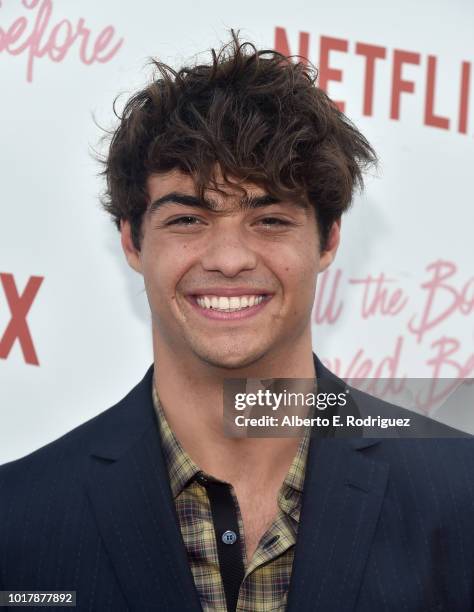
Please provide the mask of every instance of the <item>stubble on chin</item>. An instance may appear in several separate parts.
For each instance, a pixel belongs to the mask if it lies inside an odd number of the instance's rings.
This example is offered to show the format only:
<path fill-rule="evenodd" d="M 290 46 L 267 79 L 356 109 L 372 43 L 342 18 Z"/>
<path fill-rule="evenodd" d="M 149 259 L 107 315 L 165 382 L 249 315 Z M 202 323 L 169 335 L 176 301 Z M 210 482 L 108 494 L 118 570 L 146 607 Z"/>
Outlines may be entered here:
<path fill-rule="evenodd" d="M 262 349 L 249 349 L 241 346 L 237 347 L 228 345 L 219 349 L 216 347 L 193 347 L 193 351 L 196 357 L 206 364 L 215 368 L 226 370 L 236 370 L 249 367 L 256 363 L 262 358 L 266 351 L 262 351 Z"/>

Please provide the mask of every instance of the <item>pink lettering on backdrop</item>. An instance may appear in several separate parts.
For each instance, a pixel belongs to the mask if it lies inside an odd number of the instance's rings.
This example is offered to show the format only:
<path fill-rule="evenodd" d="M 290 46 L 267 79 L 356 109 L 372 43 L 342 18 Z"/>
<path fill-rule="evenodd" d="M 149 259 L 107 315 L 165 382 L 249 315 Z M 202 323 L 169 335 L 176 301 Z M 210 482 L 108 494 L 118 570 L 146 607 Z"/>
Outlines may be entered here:
<path fill-rule="evenodd" d="M 364 289 L 361 315 L 364 320 L 379 312 L 381 315 L 394 316 L 399 314 L 407 304 L 408 298 L 404 296 L 402 289 L 398 288 L 390 291 L 390 283 L 396 282 L 392 279 L 387 279 L 383 272 L 377 277 L 369 276 L 363 279 L 350 279 L 349 283 L 362 285 Z"/>
<path fill-rule="evenodd" d="M 404 336 L 397 336 L 393 349 L 378 361 L 368 357 L 365 346 L 357 349 L 353 357 L 349 359 L 348 363 L 344 365 L 342 360 L 338 357 L 331 359 L 323 358 L 322 360 L 325 365 L 338 376 L 348 381 L 357 379 L 378 378 L 402 379 L 406 377 L 400 374 L 400 359 L 402 350 L 404 343 Z"/>
<path fill-rule="evenodd" d="M 409 331 L 414 334 L 418 342 L 422 341 L 424 335 L 456 312 L 466 315 L 474 313 L 474 276 L 461 286 L 456 286 L 453 277 L 457 271 L 456 264 L 447 261 L 439 260 L 429 265 L 426 269 L 431 273 L 431 278 L 420 286 L 426 291 L 426 299 L 420 316 L 413 316 L 408 325 Z"/>
<path fill-rule="evenodd" d="M 78 49 L 78 55 L 81 62 L 88 65 L 98 62 L 105 63 L 112 59 L 123 44 L 123 38 L 115 40 L 115 28 L 109 24 L 97 34 L 93 34 L 91 29 L 87 27 L 85 19 L 81 17 L 74 25 L 69 19 L 61 19 L 54 24 L 52 17 L 53 11 L 53 0 L 22 0 L 21 4 L 29 13 L 25 16 L 20 16 L 8 27 L 0 27 L 0 53 L 4 52 L 13 56 L 24 54 L 27 56 L 27 66 L 26 77 L 28 82 L 33 82 L 34 66 L 35 60 L 46 56 L 54 62 L 61 62 L 75 44 Z"/>
<path fill-rule="evenodd" d="M 372 333 L 365 320 L 390 318 L 393 322 L 390 326 L 395 332 L 395 336 L 388 331 L 382 340 L 388 345 L 386 351 L 377 360 L 370 356 L 368 346 L 360 345 L 354 349 L 352 355 L 345 359 L 335 356 L 322 360 L 332 371 L 349 382 L 366 379 L 363 389 L 381 397 L 403 391 L 406 372 L 402 370 L 404 354 L 426 370 L 428 379 L 433 379 L 424 392 L 415 398 L 417 408 L 427 412 L 438 402 L 449 395 L 459 380 L 474 377 L 474 353 L 472 349 L 472 334 L 465 333 L 458 338 L 450 331 L 449 322 L 456 317 L 458 322 L 474 313 L 474 277 L 466 279 L 461 277 L 455 262 L 439 259 L 426 266 L 426 277 L 421 279 L 410 296 L 396 279 L 390 278 L 383 272 L 359 278 L 344 277 L 342 269 L 328 270 L 322 274 L 317 287 L 313 321 L 316 326 L 336 325 L 344 313 L 357 314 L 352 337 Z M 418 359 L 413 359 L 413 340 L 418 347 Z M 455 382 L 445 381 L 440 379 L 454 379 Z"/>
<path fill-rule="evenodd" d="M 314 308 L 314 320 L 316 324 L 328 323 L 333 324 L 338 320 L 342 310 L 342 303 L 338 296 L 342 271 L 338 268 L 334 274 L 330 274 L 328 270 L 322 273 L 318 283 L 319 290 L 316 294 Z M 327 284 L 330 279 L 332 284 Z"/>
<path fill-rule="evenodd" d="M 428 364 L 432 367 L 433 376 L 430 381 L 425 393 L 421 393 L 417 398 L 417 406 L 428 412 L 430 407 L 435 403 L 447 398 L 453 390 L 457 389 L 458 379 L 468 378 L 473 376 L 474 368 L 474 354 L 462 363 L 456 355 L 462 343 L 457 339 L 444 336 L 432 343 L 431 348 L 435 350 L 433 356 L 428 360 Z"/>

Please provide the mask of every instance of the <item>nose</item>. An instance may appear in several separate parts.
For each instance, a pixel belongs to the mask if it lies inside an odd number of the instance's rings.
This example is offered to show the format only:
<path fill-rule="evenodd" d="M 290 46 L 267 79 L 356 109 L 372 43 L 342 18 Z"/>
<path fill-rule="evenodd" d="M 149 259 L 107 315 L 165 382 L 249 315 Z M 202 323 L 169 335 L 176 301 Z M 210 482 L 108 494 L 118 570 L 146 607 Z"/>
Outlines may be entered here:
<path fill-rule="evenodd" d="M 201 261 L 203 268 L 207 271 L 217 271 L 228 277 L 233 277 L 238 275 L 242 271 L 255 269 L 257 262 L 257 255 L 251 247 L 241 227 L 235 225 L 234 220 L 228 218 L 226 219 L 221 219 L 221 223 L 217 224 L 212 234 L 209 238 L 209 242 L 202 257 Z"/>

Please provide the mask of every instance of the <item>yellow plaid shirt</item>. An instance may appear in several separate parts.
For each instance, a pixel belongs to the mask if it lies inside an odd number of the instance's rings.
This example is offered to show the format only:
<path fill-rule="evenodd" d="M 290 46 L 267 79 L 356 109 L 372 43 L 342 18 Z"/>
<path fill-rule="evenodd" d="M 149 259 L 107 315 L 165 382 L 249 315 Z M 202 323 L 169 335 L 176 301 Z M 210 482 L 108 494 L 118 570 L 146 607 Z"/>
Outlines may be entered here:
<path fill-rule="evenodd" d="M 153 400 L 160 430 L 163 450 L 181 531 L 194 580 L 204 612 L 227 612 L 225 593 L 221 575 L 210 504 L 205 487 L 193 478 L 198 473 L 204 474 L 184 450 L 173 433 L 167 421 L 156 390 L 153 384 Z M 301 440 L 294 458 L 278 494 L 278 511 L 272 523 L 261 539 L 251 560 L 245 559 L 245 545 L 242 546 L 245 574 L 240 588 L 236 612 L 281 612 L 285 611 L 292 568 L 300 511 L 307 454 L 309 446 L 309 435 L 307 430 Z M 240 542 L 245 543 L 243 523 L 234 489 L 229 484 L 234 501 L 238 518 Z"/>

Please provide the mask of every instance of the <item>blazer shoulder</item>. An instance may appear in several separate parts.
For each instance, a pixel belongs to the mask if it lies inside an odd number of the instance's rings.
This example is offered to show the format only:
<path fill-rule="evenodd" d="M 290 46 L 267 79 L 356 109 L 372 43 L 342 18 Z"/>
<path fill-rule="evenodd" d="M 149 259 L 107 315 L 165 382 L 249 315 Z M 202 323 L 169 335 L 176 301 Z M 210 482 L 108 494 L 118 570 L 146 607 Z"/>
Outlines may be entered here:
<path fill-rule="evenodd" d="M 61 534 L 80 531 L 86 515 L 88 483 L 97 476 L 94 468 L 97 464 L 90 455 L 106 461 L 110 458 L 118 457 L 139 440 L 144 431 L 148 430 L 156 417 L 153 410 L 150 385 L 152 375 L 149 371 L 143 380 L 121 401 L 50 443 L 21 458 L 0 466 L 0 550 L 8 550 L 9 557 L 15 559 L 24 552 L 26 527 L 28 534 L 28 550 L 46 549 L 49 542 L 57 541 L 58 526 L 62 525 Z M 0 583 L 2 571 L 0 558 Z"/>

